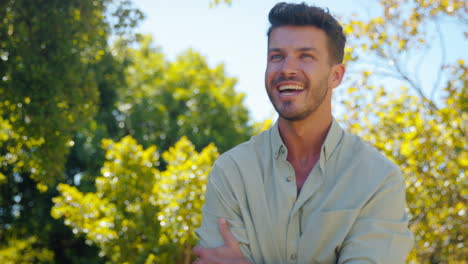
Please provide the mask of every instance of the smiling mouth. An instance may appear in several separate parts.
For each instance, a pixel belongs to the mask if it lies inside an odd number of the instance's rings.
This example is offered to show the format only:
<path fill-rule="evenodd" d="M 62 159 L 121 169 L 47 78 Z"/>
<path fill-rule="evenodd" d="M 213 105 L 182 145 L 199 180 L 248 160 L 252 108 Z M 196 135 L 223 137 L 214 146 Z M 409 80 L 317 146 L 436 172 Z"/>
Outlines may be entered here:
<path fill-rule="evenodd" d="M 278 88 L 279 91 L 281 95 L 293 95 L 299 93 L 304 90 L 304 87 L 299 85 L 293 85 L 289 84 L 287 85 L 280 85 Z"/>

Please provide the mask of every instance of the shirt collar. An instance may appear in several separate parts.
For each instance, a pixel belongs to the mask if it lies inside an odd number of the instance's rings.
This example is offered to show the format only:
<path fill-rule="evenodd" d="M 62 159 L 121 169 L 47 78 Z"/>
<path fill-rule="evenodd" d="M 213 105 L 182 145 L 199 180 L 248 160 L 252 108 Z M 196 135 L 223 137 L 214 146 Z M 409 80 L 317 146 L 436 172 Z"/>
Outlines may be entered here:
<path fill-rule="evenodd" d="M 340 126 L 337 121 L 333 117 L 332 122 L 324 142 L 321 149 L 320 158 L 320 164 L 323 169 L 324 162 L 328 161 L 342 138 L 344 134 L 344 130 Z M 277 119 L 270 131 L 271 131 L 271 142 L 272 152 L 275 158 L 275 159 L 279 159 L 281 156 L 284 161 L 287 156 L 287 148 L 282 140 L 279 132 L 278 119 Z"/>
<path fill-rule="evenodd" d="M 286 146 L 285 146 L 279 133 L 279 129 L 278 120 L 280 119 L 277 119 L 270 131 L 271 131 L 271 142 L 272 152 L 275 158 L 275 159 L 279 159 L 282 155 L 283 154 L 287 154 L 286 151 Z M 288 155 L 284 155 L 282 156 L 286 156 Z"/>
<path fill-rule="evenodd" d="M 340 127 L 339 123 L 333 117 L 332 122 L 324 142 L 321 149 L 321 160 L 323 156 L 326 159 L 323 161 L 328 161 L 332 155 L 334 151 L 340 142 L 344 134 L 344 130 Z"/>

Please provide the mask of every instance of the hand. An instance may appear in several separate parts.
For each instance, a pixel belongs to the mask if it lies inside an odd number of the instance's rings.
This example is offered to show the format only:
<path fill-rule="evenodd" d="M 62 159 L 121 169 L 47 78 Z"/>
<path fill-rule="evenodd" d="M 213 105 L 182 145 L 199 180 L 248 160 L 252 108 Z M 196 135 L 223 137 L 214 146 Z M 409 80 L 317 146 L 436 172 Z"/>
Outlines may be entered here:
<path fill-rule="evenodd" d="M 252 264 L 243 255 L 239 247 L 238 242 L 234 236 L 231 232 L 229 226 L 225 218 L 220 218 L 218 222 L 220 232 L 222 236 L 224 241 L 224 245 L 220 247 L 216 248 L 207 248 L 197 247 L 193 248 L 193 253 L 200 258 L 192 264 Z"/>

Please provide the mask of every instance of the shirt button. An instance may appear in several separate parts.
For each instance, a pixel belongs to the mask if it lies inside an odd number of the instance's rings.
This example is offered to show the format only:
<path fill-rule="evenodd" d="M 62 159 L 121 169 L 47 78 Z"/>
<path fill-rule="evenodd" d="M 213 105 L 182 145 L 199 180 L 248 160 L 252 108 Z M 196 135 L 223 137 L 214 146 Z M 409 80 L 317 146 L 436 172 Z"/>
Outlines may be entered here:
<path fill-rule="evenodd" d="M 293 180 L 292 176 L 288 176 L 286 180 L 288 181 L 286 182 L 291 182 Z"/>
<path fill-rule="evenodd" d="M 290 257 L 291 260 L 296 260 L 297 256 L 296 254 L 291 254 Z"/>

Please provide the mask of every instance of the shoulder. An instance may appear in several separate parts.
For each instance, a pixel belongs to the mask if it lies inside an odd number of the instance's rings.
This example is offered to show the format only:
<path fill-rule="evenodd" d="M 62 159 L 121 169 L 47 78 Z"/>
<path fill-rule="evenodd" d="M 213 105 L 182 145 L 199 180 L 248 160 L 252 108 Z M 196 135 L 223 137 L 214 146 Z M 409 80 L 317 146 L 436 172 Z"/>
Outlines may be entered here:
<path fill-rule="evenodd" d="M 349 151 L 353 158 L 355 163 L 366 166 L 373 165 L 370 167 L 378 167 L 382 171 L 394 170 L 399 169 L 397 165 L 373 146 L 369 143 L 365 141 L 360 137 L 356 135 L 345 132 L 345 147 L 346 151 Z"/>
<path fill-rule="evenodd" d="M 220 155 L 214 164 L 210 178 L 215 177 L 225 182 L 228 182 L 234 185 L 239 185 L 252 184 L 262 178 L 262 167 L 267 165 L 266 164 L 271 157 L 271 150 L 269 131 L 267 130 L 258 135 L 254 136 L 249 140 L 236 146 Z"/>
<path fill-rule="evenodd" d="M 332 199 L 331 205 L 326 205 L 327 208 L 336 208 L 336 201 L 340 201 L 339 208 L 355 209 L 362 208 L 378 193 L 389 186 L 398 186 L 404 190 L 404 179 L 398 166 L 372 146 L 359 137 L 355 135 L 345 132 L 341 145 L 336 153 L 332 154 L 335 156 L 326 164 L 326 180 Z"/>
<path fill-rule="evenodd" d="M 402 182 L 404 179 L 400 169 L 397 165 L 373 146 L 356 135 L 345 132 L 343 152 L 347 152 L 342 157 L 347 157 L 344 163 L 351 171 L 353 175 L 352 179 L 361 184 L 367 185 L 372 190 L 389 181 L 393 181 Z"/>
<path fill-rule="evenodd" d="M 240 144 L 233 148 L 220 155 L 220 157 L 215 161 L 215 166 L 222 167 L 233 168 L 233 166 L 240 166 L 242 167 L 250 163 L 256 163 L 260 162 L 260 159 L 265 158 L 265 154 L 270 152 L 271 147 L 270 144 L 270 130 L 266 130 L 259 134 L 251 137 L 250 140 Z"/>

